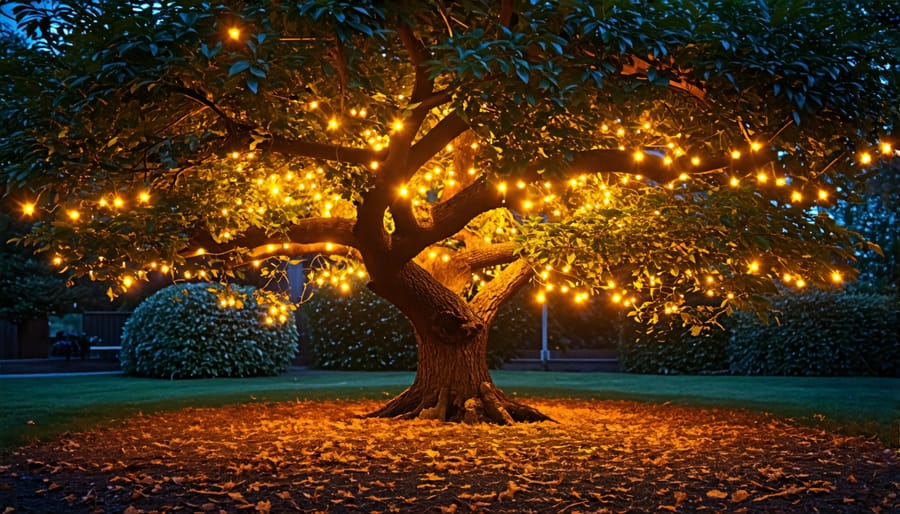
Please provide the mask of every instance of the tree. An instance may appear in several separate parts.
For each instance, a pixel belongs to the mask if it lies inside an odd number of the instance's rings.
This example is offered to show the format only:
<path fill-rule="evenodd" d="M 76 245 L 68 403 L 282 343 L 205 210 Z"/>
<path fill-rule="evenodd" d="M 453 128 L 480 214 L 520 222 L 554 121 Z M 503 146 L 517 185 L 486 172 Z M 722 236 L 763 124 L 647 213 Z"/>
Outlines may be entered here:
<path fill-rule="evenodd" d="M 245 269 L 313 255 L 310 282 L 350 289 L 352 276 L 362 275 L 371 290 L 395 304 L 410 319 L 418 341 L 418 367 L 414 384 L 375 415 L 506 422 L 543 418 L 540 413 L 507 397 L 493 386 L 485 362 L 485 337 L 501 303 L 531 280 L 548 292 L 568 293 L 575 302 L 601 294 L 650 323 L 671 315 L 698 329 L 733 309 L 765 309 L 762 293 L 853 278 L 853 251 L 866 242 L 811 206 L 852 198 L 868 164 L 888 157 L 897 117 L 897 34 L 893 10 L 874 1 L 859 1 L 850 12 L 839 2 L 518 1 L 110 2 L 95 1 L 15 6 L 14 14 L 33 45 L 6 62 L 3 115 L 13 123 L 0 147 L 7 187 L 35 223 L 29 241 L 62 267 L 115 283 L 118 292 L 154 272 L 182 279 L 235 280 Z"/>

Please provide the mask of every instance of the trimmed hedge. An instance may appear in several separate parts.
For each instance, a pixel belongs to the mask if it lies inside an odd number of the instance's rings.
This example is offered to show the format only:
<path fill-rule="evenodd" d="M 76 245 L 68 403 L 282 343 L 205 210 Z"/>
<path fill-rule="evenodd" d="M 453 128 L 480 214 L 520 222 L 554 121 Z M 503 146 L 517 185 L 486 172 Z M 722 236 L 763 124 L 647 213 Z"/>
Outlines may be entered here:
<path fill-rule="evenodd" d="M 302 307 L 313 366 L 326 369 L 361 370 L 414 370 L 417 365 L 417 348 L 413 329 L 404 314 L 393 305 L 365 288 L 360 288 L 347 296 L 331 288 L 321 288 Z M 521 342 L 521 329 L 516 327 L 522 319 L 522 313 L 506 309 L 501 311 L 489 334 L 487 352 L 488 366 L 497 367 L 514 355 L 515 350 Z"/>
<path fill-rule="evenodd" d="M 208 283 L 193 283 L 170 286 L 155 293 L 140 304 L 124 326 L 120 356 L 123 371 L 128 374 L 164 378 L 235 377 L 275 375 L 286 370 L 297 351 L 298 333 L 292 312 L 285 313 L 286 321 L 267 324 L 265 320 L 267 313 L 266 308 L 257 304 L 252 286 L 231 286 L 231 293 L 243 303 L 237 307 L 221 307 L 219 303 L 224 291 L 224 286 Z"/>
<path fill-rule="evenodd" d="M 900 376 L 900 338 L 898 332 L 898 302 L 896 297 L 871 294 L 814 292 L 805 295 L 789 296 L 774 302 L 774 306 L 780 313 L 780 325 L 774 321 L 766 325 L 747 313 L 737 316 L 732 338 L 728 348 L 731 372 L 737 374 L 783 375 L 847 375 Z"/>
<path fill-rule="evenodd" d="M 730 333 L 714 327 L 699 336 L 692 336 L 688 327 L 682 327 L 679 319 L 665 326 L 657 326 L 649 333 L 644 326 L 631 326 L 634 336 L 618 345 L 619 364 L 624 371 L 632 373 L 655 374 L 694 374 L 723 372 L 728 370 L 728 355 L 727 350 Z"/>

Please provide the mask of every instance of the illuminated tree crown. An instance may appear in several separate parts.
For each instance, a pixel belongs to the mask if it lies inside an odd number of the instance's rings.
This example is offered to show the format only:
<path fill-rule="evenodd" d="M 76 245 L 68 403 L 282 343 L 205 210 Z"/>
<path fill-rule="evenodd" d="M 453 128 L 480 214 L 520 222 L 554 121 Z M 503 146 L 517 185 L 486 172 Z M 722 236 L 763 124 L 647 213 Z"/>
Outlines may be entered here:
<path fill-rule="evenodd" d="M 530 278 L 540 284 L 538 299 L 562 292 L 578 303 L 598 294 L 653 321 L 672 314 L 690 322 L 736 308 L 761 306 L 761 295 L 785 287 L 822 286 L 853 277 L 853 247 L 864 242 L 835 223 L 824 209 L 838 201 L 852 201 L 854 187 L 877 161 L 890 158 L 897 111 L 897 33 L 891 13 L 877 2 L 824 2 L 438 1 L 320 2 L 73 2 L 52 12 L 24 5 L 15 9 L 20 26 L 35 43 L 30 49 L 7 49 L 3 113 L 12 123 L 0 147 L 8 191 L 36 224 L 30 240 L 61 268 L 116 282 L 119 291 L 155 271 L 180 279 L 229 280 L 248 267 L 265 267 L 283 258 L 318 255 L 310 280 L 347 289 L 357 275 L 407 313 L 421 338 L 454 339 L 459 330 L 471 335 L 490 323 L 498 305 Z"/>

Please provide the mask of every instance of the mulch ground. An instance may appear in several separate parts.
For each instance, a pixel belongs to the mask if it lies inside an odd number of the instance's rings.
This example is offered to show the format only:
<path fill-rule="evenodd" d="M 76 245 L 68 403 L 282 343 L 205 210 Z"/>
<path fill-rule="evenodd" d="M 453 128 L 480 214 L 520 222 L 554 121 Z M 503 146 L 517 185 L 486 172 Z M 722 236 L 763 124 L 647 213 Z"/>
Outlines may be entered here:
<path fill-rule="evenodd" d="M 900 455 L 874 441 L 830 434 L 755 413 L 624 402 L 565 400 L 534 400 L 529 402 L 558 421 L 504 427 L 369 419 L 357 417 L 376 408 L 376 402 L 308 402 L 242 405 L 213 409 L 192 409 L 130 419 L 115 427 L 68 435 L 54 442 L 21 448 L 4 458 L 0 470 L 0 509 L 10 512 L 312 512 L 697 512 L 762 512 L 881 513 L 900 512 Z"/>

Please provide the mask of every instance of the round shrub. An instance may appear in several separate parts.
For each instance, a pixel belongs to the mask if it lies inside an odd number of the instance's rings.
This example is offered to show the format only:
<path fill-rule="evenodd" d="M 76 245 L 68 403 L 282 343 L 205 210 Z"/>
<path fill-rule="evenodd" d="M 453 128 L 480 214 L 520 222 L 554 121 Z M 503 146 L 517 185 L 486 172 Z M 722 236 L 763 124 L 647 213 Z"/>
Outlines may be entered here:
<path fill-rule="evenodd" d="M 682 327 L 679 319 L 668 323 L 662 322 L 652 327 L 652 332 L 643 326 L 633 326 L 634 337 L 620 343 L 618 349 L 619 363 L 623 370 L 632 373 L 659 374 L 690 374 L 719 372 L 728 370 L 727 347 L 730 333 L 714 327 L 698 336 L 691 336 L 689 327 Z"/>
<path fill-rule="evenodd" d="M 743 314 L 737 317 L 729 347 L 730 370 L 737 374 L 785 375 L 817 375 L 821 376 L 846 375 L 900 376 L 900 340 L 898 334 L 898 302 L 896 297 L 871 294 L 814 292 L 805 295 L 789 296 L 774 302 L 774 308 L 781 313 L 777 319 L 765 325 L 752 315 Z"/>
<path fill-rule="evenodd" d="M 232 286 L 228 292 L 222 285 L 206 283 L 195 283 L 170 286 L 155 293 L 140 304 L 124 326 L 120 356 L 123 371 L 128 374 L 160 378 L 241 377 L 275 375 L 286 370 L 297 351 L 298 332 L 292 313 L 284 311 L 284 321 L 266 322 L 267 308 L 258 304 L 252 287 Z M 230 297 L 236 299 L 236 306 L 220 306 L 220 300 Z"/>

